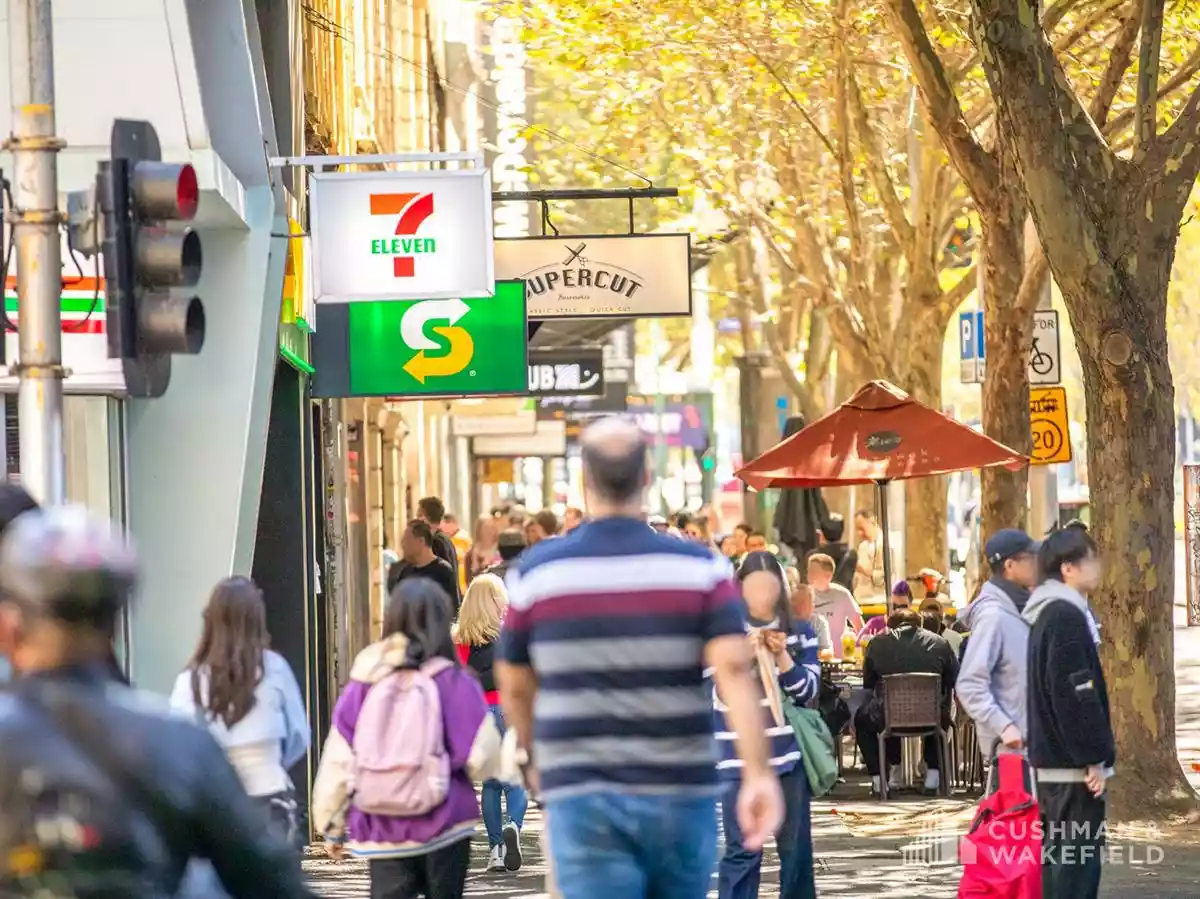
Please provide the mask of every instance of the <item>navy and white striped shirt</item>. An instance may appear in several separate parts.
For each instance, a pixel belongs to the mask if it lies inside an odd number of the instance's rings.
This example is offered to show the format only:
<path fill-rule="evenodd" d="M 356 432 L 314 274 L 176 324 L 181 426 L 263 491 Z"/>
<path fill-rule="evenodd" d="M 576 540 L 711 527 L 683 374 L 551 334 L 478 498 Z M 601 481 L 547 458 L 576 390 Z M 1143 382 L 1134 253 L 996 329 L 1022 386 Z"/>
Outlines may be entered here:
<path fill-rule="evenodd" d="M 795 664 L 788 672 L 776 674 L 782 694 L 798 706 L 804 706 L 818 696 L 820 687 L 820 665 L 818 657 L 818 639 L 811 624 L 803 621 L 794 621 L 787 642 L 789 652 Z M 736 735 L 730 728 L 725 715 L 726 707 L 721 701 L 712 680 L 712 669 L 705 669 L 705 676 L 710 687 L 713 703 L 713 727 L 720 755 L 717 766 L 720 779 L 724 781 L 740 780 L 743 763 L 736 750 Z M 793 770 L 801 761 L 801 750 L 791 727 L 786 720 L 781 724 L 776 724 L 768 697 L 761 700 L 764 719 L 764 731 L 768 740 L 771 766 L 777 774 L 785 774 Z M 747 623 L 747 633 L 752 628 Z"/>
<path fill-rule="evenodd" d="M 584 524 L 565 537 L 540 542 L 520 557 L 507 576 L 509 603 L 501 638 L 501 655 L 505 662 L 532 667 L 538 682 L 534 706 L 534 754 L 545 798 L 556 798 L 602 790 L 647 794 L 713 794 L 717 791 L 716 754 L 711 727 L 711 700 L 703 679 L 705 645 L 714 638 L 744 633 L 745 611 L 729 562 L 701 546 L 660 534 L 634 518 L 605 518 Z"/>

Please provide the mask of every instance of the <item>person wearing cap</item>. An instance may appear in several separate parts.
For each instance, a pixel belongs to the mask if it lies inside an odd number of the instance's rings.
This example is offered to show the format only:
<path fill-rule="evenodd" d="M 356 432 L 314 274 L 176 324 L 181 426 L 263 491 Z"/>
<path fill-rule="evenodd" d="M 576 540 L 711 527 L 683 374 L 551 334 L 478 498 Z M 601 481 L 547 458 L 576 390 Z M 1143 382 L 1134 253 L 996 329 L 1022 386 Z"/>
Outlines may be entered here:
<path fill-rule="evenodd" d="M 0 778 L 6 786 L 0 806 L 0 857 L 9 860 L 0 870 L 0 896 L 67 895 L 80 899 L 178 897 L 191 860 L 208 861 L 224 893 L 233 899 L 311 897 L 289 847 L 272 835 L 216 740 L 194 721 L 172 716 L 166 706 L 114 681 L 108 668 L 112 633 L 134 590 L 138 568 L 134 552 L 116 526 L 77 505 L 22 512 L 6 529 L 0 544 L 0 650 L 12 660 L 17 677 L 6 693 L 0 721 Z"/>
<path fill-rule="evenodd" d="M 500 557 L 501 561 L 487 569 L 487 573 L 494 574 L 502 580 L 506 577 L 508 570 L 515 559 L 529 547 L 523 530 L 513 527 L 501 531 L 498 537 L 497 552 Z"/>
<path fill-rule="evenodd" d="M 859 646 L 863 646 L 875 636 L 888 630 L 888 615 L 877 615 L 870 618 L 867 622 L 857 633 L 857 641 Z M 890 607 L 892 611 L 910 608 L 913 600 L 911 587 L 906 579 L 899 579 L 893 586 L 891 592 Z"/>
<path fill-rule="evenodd" d="M 985 556 L 993 574 L 966 611 L 965 620 L 969 630 L 956 687 L 957 698 L 976 725 L 980 749 L 988 760 L 997 752 L 1023 752 L 1027 737 L 1027 662 L 1029 626 L 1021 615 L 1038 580 L 1037 561 L 1038 544 L 1023 530 L 1003 528 L 991 536 L 985 543 Z"/>

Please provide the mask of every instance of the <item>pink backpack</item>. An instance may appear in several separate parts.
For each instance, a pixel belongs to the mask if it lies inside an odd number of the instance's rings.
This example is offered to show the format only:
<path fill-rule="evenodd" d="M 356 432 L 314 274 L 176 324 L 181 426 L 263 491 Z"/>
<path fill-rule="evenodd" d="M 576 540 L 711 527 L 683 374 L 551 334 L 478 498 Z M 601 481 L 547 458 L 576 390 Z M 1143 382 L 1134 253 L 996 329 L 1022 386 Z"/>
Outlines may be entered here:
<path fill-rule="evenodd" d="M 352 802 L 361 811 L 368 814 L 401 817 L 420 816 L 441 805 L 446 800 L 450 778 L 450 764 L 445 742 L 440 695 L 433 678 L 453 665 L 447 659 L 437 658 L 424 663 L 419 669 L 397 669 L 369 688 L 356 724 L 353 746 L 356 766 Z"/>

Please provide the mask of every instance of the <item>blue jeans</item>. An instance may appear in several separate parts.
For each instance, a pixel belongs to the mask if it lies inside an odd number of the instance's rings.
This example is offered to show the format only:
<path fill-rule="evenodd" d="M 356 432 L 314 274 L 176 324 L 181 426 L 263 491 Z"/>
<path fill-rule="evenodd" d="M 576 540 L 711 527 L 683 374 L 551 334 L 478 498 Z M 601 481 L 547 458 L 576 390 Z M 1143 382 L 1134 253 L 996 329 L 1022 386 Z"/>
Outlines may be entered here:
<path fill-rule="evenodd" d="M 811 794 L 803 766 L 799 764 L 796 769 L 779 777 L 785 803 L 785 818 L 776 837 L 776 843 L 781 865 L 779 899 L 816 899 L 811 828 Z M 726 845 L 725 852 L 719 863 L 718 885 L 719 899 L 755 899 L 759 893 L 762 853 L 748 851 L 741 844 L 741 836 L 737 821 L 736 802 L 739 783 L 731 783 L 722 796 L 722 817 Z"/>
<path fill-rule="evenodd" d="M 564 899 L 702 899 L 708 894 L 716 853 L 716 808 L 712 797 L 625 794 L 612 790 L 548 801 L 545 822 L 554 875 Z"/>
<path fill-rule="evenodd" d="M 521 786 L 505 784 L 493 779 L 483 782 L 481 797 L 482 814 L 488 839 L 489 848 L 503 845 L 502 830 L 505 822 L 502 814 L 501 803 L 502 795 L 507 807 L 508 817 L 518 828 L 522 827 L 528 803 L 528 792 Z M 506 732 L 501 707 L 491 705 L 490 711 L 502 736 Z"/>

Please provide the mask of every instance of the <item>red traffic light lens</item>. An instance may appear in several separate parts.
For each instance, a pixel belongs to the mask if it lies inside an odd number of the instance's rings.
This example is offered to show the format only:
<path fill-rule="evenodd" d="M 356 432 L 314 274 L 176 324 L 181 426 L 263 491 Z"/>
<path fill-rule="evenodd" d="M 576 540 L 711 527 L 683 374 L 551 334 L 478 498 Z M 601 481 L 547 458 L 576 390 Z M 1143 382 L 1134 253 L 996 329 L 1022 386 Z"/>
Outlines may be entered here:
<path fill-rule="evenodd" d="M 191 220 L 198 210 L 199 194 L 196 172 L 190 164 L 179 164 L 143 160 L 135 163 L 132 174 L 132 200 L 139 217 L 144 221 L 167 220 Z"/>
<path fill-rule="evenodd" d="M 196 173 L 192 165 L 184 164 L 180 168 L 176 189 L 179 217 L 185 220 L 191 220 L 195 215 L 198 209 L 199 197 L 198 183 Z"/>

